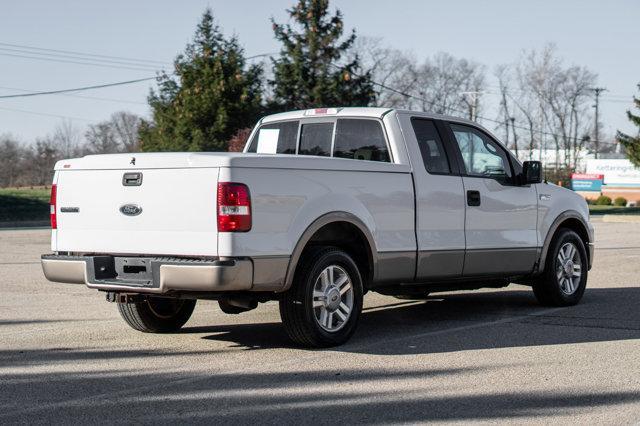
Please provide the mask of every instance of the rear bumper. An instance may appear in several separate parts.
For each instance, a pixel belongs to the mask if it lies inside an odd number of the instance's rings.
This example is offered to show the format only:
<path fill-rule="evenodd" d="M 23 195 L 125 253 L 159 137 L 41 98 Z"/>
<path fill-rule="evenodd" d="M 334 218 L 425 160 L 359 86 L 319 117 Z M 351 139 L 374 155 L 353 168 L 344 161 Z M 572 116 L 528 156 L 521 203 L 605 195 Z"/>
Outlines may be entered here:
<path fill-rule="evenodd" d="M 209 292 L 250 290 L 253 283 L 253 262 L 248 259 L 216 260 L 198 260 L 174 258 L 157 258 L 98 256 L 43 255 L 41 261 L 44 274 L 49 281 L 62 283 L 85 284 L 90 288 L 101 290 L 160 294 L 172 292 Z M 123 267 L 137 268 L 132 272 Z"/>

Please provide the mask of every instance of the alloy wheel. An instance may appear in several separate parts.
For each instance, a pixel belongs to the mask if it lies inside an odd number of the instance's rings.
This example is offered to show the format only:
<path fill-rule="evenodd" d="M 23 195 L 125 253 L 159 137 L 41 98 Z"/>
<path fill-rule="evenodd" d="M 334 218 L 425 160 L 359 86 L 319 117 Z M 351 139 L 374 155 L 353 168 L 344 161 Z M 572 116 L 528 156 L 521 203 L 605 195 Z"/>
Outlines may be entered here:
<path fill-rule="evenodd" d="M 330 265 L 323 270 L 318 277 L 315 282 L 313 290 L 313 306 L 314 316 L 319 326 L 326 331 L 331 332 L 335 332 L 341 329 L 348 321 L 353 309 L 354 301 L 354 291 L 352 282 L 350 277 L 346 270 L 337 265 Z"/>
<path fill-rule="evenodd" d="M 573 243 L 567 242 L 561 246 L 556 259 L 556 275 L 558 283 L 562 292 L 567 295 L 573 294 L 579 286 L 582 273 L 582 265 L 579 251 Z"/>

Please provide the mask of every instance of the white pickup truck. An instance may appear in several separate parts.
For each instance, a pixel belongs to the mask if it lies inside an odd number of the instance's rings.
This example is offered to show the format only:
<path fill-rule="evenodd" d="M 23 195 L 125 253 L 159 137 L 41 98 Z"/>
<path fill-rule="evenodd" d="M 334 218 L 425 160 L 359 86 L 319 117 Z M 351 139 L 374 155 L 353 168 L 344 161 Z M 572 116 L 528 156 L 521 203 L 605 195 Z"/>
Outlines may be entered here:
<path fill-rule="evenodd" d="M 573 305 L 582 298 L 593 257 L 593 232 L 585 200 L 571 191 L 542 181 L 540 162 L 519 162 L 486 130 L 471 121 L 426 113 L 377 108 L 325 108 L 269 115 L 258 122 L 243 153 L 158 153 L 99 155 L 61 161 L 56 164 L 51 198 L 52 254 L 42 255 L 43 272 L 50 281 L 80 284 L 105 292 L 131 327 L 144 332 L 174 332 L 184 325 L 191 315 L 197 299 L 216 299 L 225 313 L 238 313 L 255 308 L 259 302 L 278 300 L 285 331 L 298 344 L 315 347 L 344 343 L 354 333 L 367 291 L 419 299 L 433 292 L 506 286 L 512 282 L 531 285 L 538 300 L 545 305 Z"/>

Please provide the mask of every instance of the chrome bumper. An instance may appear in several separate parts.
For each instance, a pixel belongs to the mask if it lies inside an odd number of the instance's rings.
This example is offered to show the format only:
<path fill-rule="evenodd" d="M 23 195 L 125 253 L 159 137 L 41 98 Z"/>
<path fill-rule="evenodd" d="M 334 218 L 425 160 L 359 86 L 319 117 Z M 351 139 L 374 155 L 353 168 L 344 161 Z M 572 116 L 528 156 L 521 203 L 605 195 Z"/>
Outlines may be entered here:
<path fill-rule="evenodd" d="M 209 292 L 250 290 L 253 282 L 253 264 L 251 260 L 245 259 L 221 260 L 195 260 L 175 258 L 155 258 L 111 256 L 83 256 L 43 255 L 41 259 L 44 275 L 49 281 L 62 283 L 85 284 L 90 288 L 102 290 L 160 294 L 170 292 Z"/>

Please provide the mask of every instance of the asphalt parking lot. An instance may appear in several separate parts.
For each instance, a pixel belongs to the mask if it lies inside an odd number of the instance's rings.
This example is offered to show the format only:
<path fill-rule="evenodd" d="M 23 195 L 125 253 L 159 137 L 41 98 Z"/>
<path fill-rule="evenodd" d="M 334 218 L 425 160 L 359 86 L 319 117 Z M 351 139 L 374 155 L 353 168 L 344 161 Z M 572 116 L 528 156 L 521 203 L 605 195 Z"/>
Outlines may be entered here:
<path fill-rule="evenodd" d="M 608 424 L 638 423 L 640 414 L 640 224 L 596 222 L 596 259 L 583 302 L 576 307 L 553 309 L 539 307 L 528 287 L 513 285 L 505 289 L 437 295 L 426 301 L 410 302 L 368 293 L 364 311 L 357 333 L 347 345 L 329 350 L 304 350 L 293 347 L 284 335 L 275 302 L 263 305 L 254 311 L 236 316 L 222 314 L 215 302 L 200 302 L 182 334 L 146 335 L 130 329 L 120 318 L 115 306 L 104 301 L 104 295 L 80 286 L 49 284 L 40 273 L 39 254 L 48 252 L 48 230 L 0 230 L 0 423 L 213 423 L 298 423 L 499 422 Z"/>

